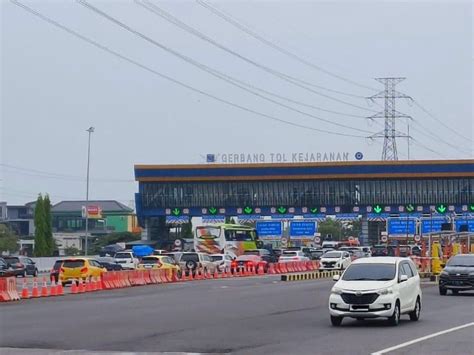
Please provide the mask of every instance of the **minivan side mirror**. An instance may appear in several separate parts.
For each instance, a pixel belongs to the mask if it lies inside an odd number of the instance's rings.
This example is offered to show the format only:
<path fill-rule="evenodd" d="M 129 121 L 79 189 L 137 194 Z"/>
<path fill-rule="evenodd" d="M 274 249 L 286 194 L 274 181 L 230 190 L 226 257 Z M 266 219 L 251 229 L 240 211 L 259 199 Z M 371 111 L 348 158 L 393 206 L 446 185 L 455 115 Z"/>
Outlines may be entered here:
<path fill-rule="evenodd" d="M 408 280 L 408 276 L 406 275 L 401 275 L 400 278 L 399 282 L 402 283 L 400 282 L 404 282 Z"/>
<path fill-rule="evenodd" d="M 339 281 L 340 279 L 340 275 L 337 274 L 333 276 L 333 281 Z"/>

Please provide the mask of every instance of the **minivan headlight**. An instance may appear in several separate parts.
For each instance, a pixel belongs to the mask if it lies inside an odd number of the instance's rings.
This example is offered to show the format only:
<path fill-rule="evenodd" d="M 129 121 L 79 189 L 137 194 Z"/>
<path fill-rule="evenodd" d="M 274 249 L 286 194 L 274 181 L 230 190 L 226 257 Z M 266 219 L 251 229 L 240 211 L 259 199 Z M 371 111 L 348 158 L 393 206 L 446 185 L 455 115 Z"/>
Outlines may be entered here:
<path fill-rule="evenodd" d="M 449 275 L 449 273 L 448 272 L 443 270 L 440 275 L 440 276 L 444 277 L 448 277 Z"/>
<path fill-rule="evenodd" d="M 340 295 L 342 294 L 342 289 L 335 287 L 334 286 L 331 290 L 332 295 L 333 294 Z"/>
<path fill-rule="evenodd" d="M 383 288 L 385 289 L 381 289 L 376 292 L 380 295 L 383 295 L 392 294 L 393 292 L 392 288 Z"/>

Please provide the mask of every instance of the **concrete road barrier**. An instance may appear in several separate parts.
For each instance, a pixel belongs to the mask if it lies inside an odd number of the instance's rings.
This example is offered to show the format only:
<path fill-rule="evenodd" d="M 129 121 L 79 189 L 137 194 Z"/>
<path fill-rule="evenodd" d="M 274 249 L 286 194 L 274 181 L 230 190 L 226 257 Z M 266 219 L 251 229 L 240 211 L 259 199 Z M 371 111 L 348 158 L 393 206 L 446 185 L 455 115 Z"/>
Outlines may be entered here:
<path fill-rule="evenodd" d="M 340 271 L 322 271 L 320 272 L 316 271 L 314 272 L 307 272 L 291 274 L 285 274 L 281 275 L 281 281 L 301 281 L 313 279 L 331 278 L 335 275 L 339 275 L 343 273 Z"/>

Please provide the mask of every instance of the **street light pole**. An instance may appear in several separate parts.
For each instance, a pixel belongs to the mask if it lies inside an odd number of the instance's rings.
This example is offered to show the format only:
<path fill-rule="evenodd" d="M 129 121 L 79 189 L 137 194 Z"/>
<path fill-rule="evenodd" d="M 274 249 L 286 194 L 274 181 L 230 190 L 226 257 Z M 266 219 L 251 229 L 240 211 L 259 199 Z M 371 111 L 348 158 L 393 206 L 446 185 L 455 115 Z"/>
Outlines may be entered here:
<path fill-rule="evenodd" d="M 90 153 L 91 135 L 94 131 L 94 127 L 91 126 L 90 128 L 85 131 L 88 132 L 88 147 L 87 164 L 87 168 L 86 189 L 86 194 L 85 215 L 85 256 L 89 255 L 88 254 L 88 214 L 89 192 L 89 182 L 90 160 Z"/>

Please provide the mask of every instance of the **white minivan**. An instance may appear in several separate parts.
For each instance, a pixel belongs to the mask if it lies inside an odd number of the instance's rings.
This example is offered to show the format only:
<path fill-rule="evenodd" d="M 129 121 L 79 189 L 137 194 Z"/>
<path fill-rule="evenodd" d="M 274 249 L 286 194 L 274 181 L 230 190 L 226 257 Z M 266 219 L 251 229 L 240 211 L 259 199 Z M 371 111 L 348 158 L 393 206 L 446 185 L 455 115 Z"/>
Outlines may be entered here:
<path fill-rule="evenodd" d="M 117 252 L 114 257 L 114 260 L 116 264 L 120 264 L 121 265 L 123 269 L 136 269 L 138 265 L 139 261 L 134 255 L 132 251 L 120 251 L 122 252 Z"/>
<path fill-rule="evenodd" d="M 339 326 L 345 316 L 362 320 L 368 318 L 386 317 L 391 325 L 398 325 L 401 315 L 408 314 L 412 321 L 417 321 L 420 316 L 422 301 L 422 294 L 419 275 L 413 262 L 409 258 L 391 257 L 379 257 L 375 258 L 363 258 L 355 260 L 339 278 L 339 274 L 333 277 L 336 283 L 333 287 L 329 299 L 329 309 L 332 326 Z"/>

